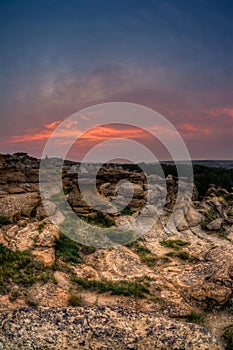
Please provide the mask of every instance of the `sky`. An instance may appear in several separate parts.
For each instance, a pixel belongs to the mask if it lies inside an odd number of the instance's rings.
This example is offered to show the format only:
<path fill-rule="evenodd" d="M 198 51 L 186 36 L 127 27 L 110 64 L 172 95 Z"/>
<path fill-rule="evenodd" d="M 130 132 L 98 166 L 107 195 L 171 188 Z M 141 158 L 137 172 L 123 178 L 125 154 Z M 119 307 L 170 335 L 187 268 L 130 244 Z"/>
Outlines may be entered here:
<path fill-rule="evenodd" d="M 96 104 L 111 102 L 130 102 L 154 109 L 173 124 L 183 138 L 192 159 L 233 159 L 233 2 L 226 0 L 163 0 L 36 0 L 0 0 L 0 118 L 1 122 L 0 135 L 0 153 L 11 153 L 23 151 L 35 156 L 40 157 L 48 139 L 59 123 L 78 111 Z M 109 115 L 109 125 L 103 129 L 97 128 L 77 143 L 75 154 L 79 157 L 98 142 L 119 137 L 135 139 L 134 127 L 110 125 L 114 120 Z M 150 148 L 154 140 L 143 132 L 136 138 Z M 168 157 L 155 142 L 158 159 Z M 120 146 L 124 150 L 124 139 Z M 89 119 L 93 127 L 92 115 Z"/>

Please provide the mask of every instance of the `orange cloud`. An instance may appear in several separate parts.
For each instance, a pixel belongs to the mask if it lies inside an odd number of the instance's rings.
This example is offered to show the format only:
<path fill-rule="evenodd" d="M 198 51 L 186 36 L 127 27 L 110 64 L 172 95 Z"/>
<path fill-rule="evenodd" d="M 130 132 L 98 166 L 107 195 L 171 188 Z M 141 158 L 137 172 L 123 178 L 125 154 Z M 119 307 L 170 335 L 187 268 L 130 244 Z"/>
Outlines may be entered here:
<path fill-rule="evenodd" d="M 207 134 L 209 133 L 209 129 L 207 128 L 196 125 L 189 123 L 182 123 L 184 124 L 179 124 L 177 127 L 180 132 L 182 133 L 197 132 Z"/>
<path fill-rule="evenodd" d="M 214 108 L 216 109 L 204 110 L 202 111 L 205 112 L 212 116 L 216 116 L 225 114 L 226 115 L 231 116 L 229 117 L 233 118 L 233 108 Z"/>
<path fill-rule="evenodd" d="M 68 142 L 70 138 L 74 139 L 74 137 L 91 141 L 98 141 L 116 138 L 143 138 L 151 136 L 145 130 L 134 127 L 122 128 L 118 125 L 114 126 L 106 125 L 108 126 L 97 126 L 91 129 L 84 133 L 78 128 L 78 121 L 71 121 L 68 123 L 66 122 L 61 128 L 56 131 L 56 138 L 60 144 L 64 144 Z M 53 123 L 47 124 L 41 129 L 27 129 L 24 135 L 18 135 L 12 136 L 8 143 L 18 143 L 34 141 L 38 141 L 47 140 L 51 136 L 53 132 L 60 123 L 60 121 L 54 121 Z"/>
<path fill-rule="evenodd" d="M 62 122 L 59 120 L 57 121 L 55 121 L 51 123 L 45 125 L 45 127 L 48 129 L 52 129 L 53 130 Z"/>

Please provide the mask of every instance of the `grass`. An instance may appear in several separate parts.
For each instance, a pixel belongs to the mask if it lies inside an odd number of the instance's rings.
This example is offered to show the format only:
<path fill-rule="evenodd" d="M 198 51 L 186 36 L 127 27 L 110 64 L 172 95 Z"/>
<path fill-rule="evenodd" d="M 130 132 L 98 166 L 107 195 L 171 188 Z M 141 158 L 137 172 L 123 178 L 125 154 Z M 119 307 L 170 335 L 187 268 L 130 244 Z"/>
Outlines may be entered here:
<path fill-rule="evenodd" d="M 102 227 L 108 227 L 115 226 L 115 221 L 105 214 L 101 212 L 97 212 L 96 214 L 83 218 L 87 223 L 95 225 Z"/>
<path fill-rule="evenodd" d="M 188 254 L 189 253 L 182 251 L 178 251 L 180 252 L 170 252 L 166 253 L 166 256 L 176 258 L 178 258 L 185 261 L 193 262 L 195 259 Z"/>
<path fill-rule="evenodd" d="M 132 241 L 135 239 L 135 235 L 134 231 L 129 231 L 131 230 L 125 231 L 120 229 L 114 228 L 115 229 L 111 229 L 107 232 L 106 233 L 107 238 L 111 241 L 115 243 L 123 245 L 127 244 L 127 242 Z"/>
<path fill-rule="evenodd" d="M 81 306 L 82 302 L 81 298 L 79 296 L 75 295 L 70 295 L 69 299 L 68 300 L 68 305 L 71 306 L 75 307 L 76 306 Z"/>
<path fill-rule="evenodd" d="M 134 211 L 130 208 L 127 206 L 119 212 L 121 213 L 119 214 L 124 215 L 133 215 L 134 213 Z"/>
<path fill-rule="evenodd" d="M 80 245 L 76 242 L 66 236 L 62 234 L 61 233 L 59 239 L 55 239 L 55 252 L 56 258 L 60 258 L 65 262 L 69 262 L 74 264 L 78 264 L 83 263 L 83 259 L 80 254 Z"/>
<path fill-rule="evenodd" d="M 141 261 L 142 262 L 146 264 L 146 265 L 150 267 L 155 266 L 159 259 L 157 256 L 158 255 L 153 254 L 148 248 L 141 245 L 137 245 L 135 251 L 140 257 Z"/>
<path fill-rule="evenodd" d="M 226 229 L 223 225 L 218 232 L 218 236 L 221 238 L 231 242 L 232 241 L 228 236 Z"/>
<path fill-rule="evenodd" d="M 199 324 L 203 326 L 205 325 L 205 318 L 204 314 L 195 310 L 192 310 L 191 314 L 190 315 L 187 319 L 188 322 L 195 323 Z"/>
<path fill-rule="evenodd" d="M 27 300 L 27 302 L 28 306 L 32 307 L 36 307 L 40 304 L 38 302 L 31 300 Z"/>
<path fill-rule="evenodd" d="M 217 218 L 217 214 L 215 210 L 213 209 L 211 209 L 205 213 L 205 220 L 201 223 L 201 227 L 205 229 L 206 227 L 209 223 Z"/>
<path fill-rule="evenodd" d="M 170 249 L 178 250 L 182 247 L 185 247 L 190 245 L 190 242 L 188 242 L 180 240 L 168 240 L 164 241 L 161 241 L 160 244 L 161 245 L 167 248 L 172 248 Z"/>
<path fill-rule="evenodd" d="M 0 227 L 4 226 L 5 225 L 11 224 L 11 222 L 9 218 L 5 216 L 0 216 Z"/>
<path fill-rule="evenodd" d="M 131 242 L 126 245 L 129 248 L 133 248 L 134 252 L 139 255 L 141 262 L 142 262 L 148 266 L 151 267 L 155 266 L 159 259 L 156 254 L 152 253 L 147 247 L 140 245 L 138 241 L 133 241 L 135 242 Z"/>
<path fill-rule="evenodd" d="M 228 350 L 232 350 L 233 348 L 233 324 L 230 325 L 226 327 L 225 327 L 223 332 L 222 337 L 224 340 L 226 344 L 226 348 L 224 349 Z"/>
<path fill-rule="evenodd" d="M 65 195 L 67 195 L 72 192 L 73 188 L 72 185 L 68 185 L 68 186 L 63 188 L 63 191 Z"/>
<path fill-rule="evenodd" d="M 91 246 L 81 245 L 80 246 L 80 250 L 84 255 L 88 255 L 93 254 L 96 250 L 96 248 Z"/>
<path fill-rule="evenodd" d="M 39 233 L 41 233 L 45 227 L 45 223 L 43 222 L 38 224 L 38 229 Z"/>
<path fill-rule="evenodd" d="M 74 277 L 71 279 L 83 288 L 83 289 L 87 290 L 91 290 L 95 291 L 99 293 L 103 293 L 108 292 L 112 295 L 113 295 L 136 296 L 141 298 L 145 297 L 145 294 L 149 294 L 149 290 L 148 287 L 147 287 L 142 284 L 138 282 L 120 281 L 115 282 L 111 281 L 103 281 L 87 280 L 79 278 Z"/>
<path fill-rule="evenodd" d="M 30 252 L 26 251 L 21 252 L 19 251 L 14 252 L 4 246 L 0 243 L 0 293 L 7 293 L 12 289 L 12 285 L 16 284 L 23 287 L 27 287 L 32 285 L 36 282 L 46 283 L 47 281 L 52 280 L 53 273 L 52 273 L 51 269 L 45 267 L 42 262 L 38 261 L 34 258 L 32 256 Z"/>

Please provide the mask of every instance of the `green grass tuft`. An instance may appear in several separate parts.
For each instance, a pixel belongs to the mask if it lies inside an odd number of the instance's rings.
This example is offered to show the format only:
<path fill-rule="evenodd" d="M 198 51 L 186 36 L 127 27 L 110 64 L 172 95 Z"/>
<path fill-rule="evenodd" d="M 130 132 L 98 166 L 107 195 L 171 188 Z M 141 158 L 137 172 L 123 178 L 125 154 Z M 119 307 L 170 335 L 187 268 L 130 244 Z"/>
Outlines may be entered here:
<path fill-rule="evenodd" d="M 23 287 L 27 287 L 32 285 L 36 282 L 47 283 L 50 279 L 52 282 L 52 271 L 44 266 L 43 263 L 37 260 L 32 256 L 30 252 L 26 251 L 18 251 L 14 252 L 4 246 L 0 243 L 0 293 L 6 293 L 10 291 L 13 284 L 16 284 Z"/>
<path fill-rule="evenodd" d="M 223 335 L 222 333 L 222 338 L 225 340 L 226 344 L 226 350 L 232 350 L 233 348 L 233 324 L 230 325 L 224 328 Z"/>
<path fill-rule="evenodd" d="M 82 302 L 81 297 L 80 297 L 76 295 L 71 295 L 68 300 L 68 305 L 71 306 L 75 307 L 76 306 L 81 306 Z"/>
<path fill-rule="evenodd" d="M 83 260 L 80 254 L 80 245 L 66 236 L 62 234 L 61 233 L 59 239 L 55 239 L 55 252 L 56 258 L 61 258 L 64 262 L 68 262 L 76 264 L 83 263 Z"/>
<path fill-rule="evenodd" d="M 110 292 L 111 295 L 137 296 L 138 297 L 142 298 L 146 295 L 144 294 L 149 294 L 149 289 L 145 286 L 142 284 L 138 282 L 120 281 L 115 282 L 111 281 L 103 281 L 87 280 L 79 278 L 73 277 L 72 280 L 73 281 L 80 285 L 83 289 L 97 291 L 95 292 L 101 293 Z"/>
<path fill-rule="evenodd" d="M 188 242 L 180 240 L 168 240 L 164 241 L 161 241 L 160 244 L 161 245 L 167 248 L 169 248 L 173 249 L 178 250 L 182 247 L 189 246 L 190 244 L 190 242 Z"/>

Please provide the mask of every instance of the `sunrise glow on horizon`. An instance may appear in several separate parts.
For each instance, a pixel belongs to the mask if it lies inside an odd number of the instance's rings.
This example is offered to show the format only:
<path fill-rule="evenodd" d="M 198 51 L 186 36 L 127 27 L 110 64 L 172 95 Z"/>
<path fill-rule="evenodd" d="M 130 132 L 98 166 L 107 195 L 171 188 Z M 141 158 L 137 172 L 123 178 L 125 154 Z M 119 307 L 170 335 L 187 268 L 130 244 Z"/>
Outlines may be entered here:
<path fill-rule="evenodd" d="M 0 7 L 1 77 L 0 93 L 1 117 L 0 142 L 0 153 L 26 152 L 39 158 L 47 141 L 58 125 L 71 115 L 89 106 L 107 102 L 129 102 L 143 105 L 159 112 L 173 124 L 184 140 L 192 159 L 233 159 L 232 139 L 233 129 L 233 29 L 231 20 L 233 8 L 232 2 L 206 1 L 195 0 L 190 3 L 184 0 L 176 1 L 127 0 L 123 1 L 73 1 L 17 1 L 1 1 Z M 88 119 L 90 123 L 90 131 L 83 135 L 79 125 L 66 131 L 60 138 L 61 144 L 76 133 L 78 137 L 82 135 L 71 155 L 78 151 L 80 158 L 96 143 L 109 139 L 122 138 L 135 140 L 158 152 L 161 159 L 166 159 L 167 153 L 146 133 L 131 126 L 107 125 L 91 129 L 94 115 L 82 116 L 83 120 Z"/>

